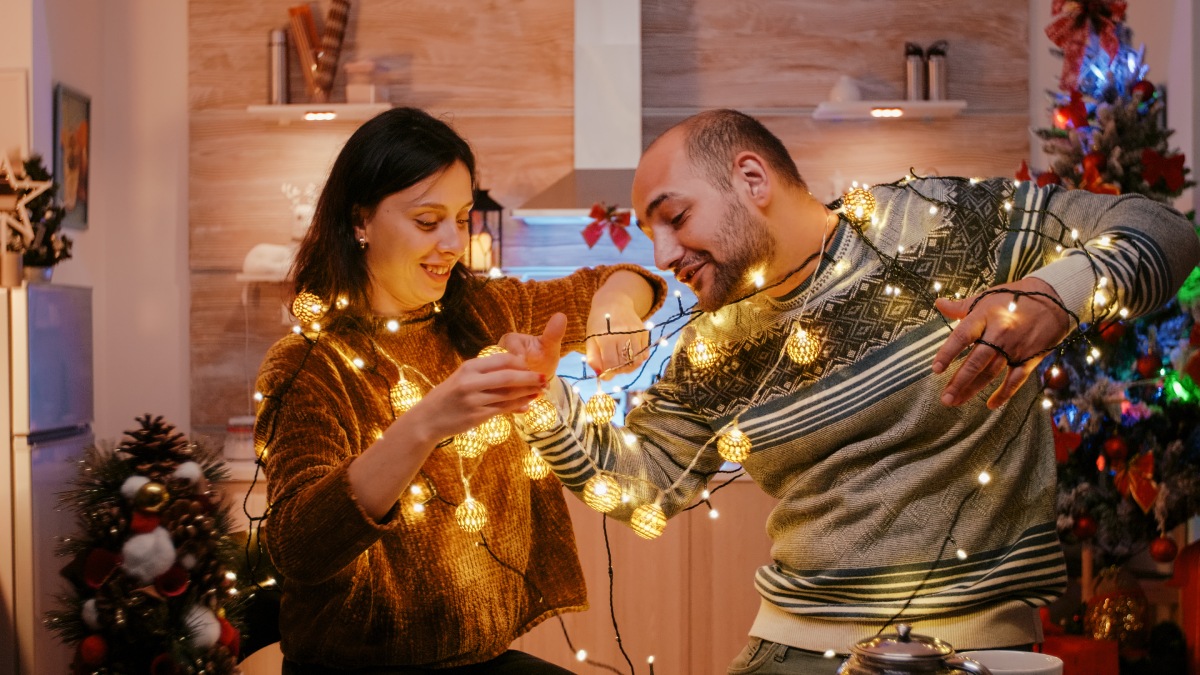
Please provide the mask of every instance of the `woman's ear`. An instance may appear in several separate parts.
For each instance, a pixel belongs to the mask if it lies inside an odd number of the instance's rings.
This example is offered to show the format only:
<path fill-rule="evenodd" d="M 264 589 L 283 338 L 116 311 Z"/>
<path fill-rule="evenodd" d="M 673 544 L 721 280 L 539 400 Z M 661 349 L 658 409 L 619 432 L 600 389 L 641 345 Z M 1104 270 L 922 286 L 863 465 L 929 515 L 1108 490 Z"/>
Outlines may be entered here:
<path fill-rule="evenodd" d="M 734 176 L 735 182 L 740 182 L 743 190 L 751 201 L 760 206 L 765 206 L 770 200 L 771 183 L 769 174 L 766 169 L 766 164 L 758 154 L 748 151 L 743 151 L 736 156 L 734 162 Z"/>

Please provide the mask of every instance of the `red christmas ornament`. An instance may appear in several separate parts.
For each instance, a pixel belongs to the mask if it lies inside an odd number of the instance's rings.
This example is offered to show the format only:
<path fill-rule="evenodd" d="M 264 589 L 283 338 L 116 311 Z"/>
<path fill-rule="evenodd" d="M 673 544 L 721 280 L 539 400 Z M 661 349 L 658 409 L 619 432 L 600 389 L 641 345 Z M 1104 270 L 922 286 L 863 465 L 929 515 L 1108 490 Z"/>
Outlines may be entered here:
<path fill-rule="evenodd" d="M 1044 386 L 1057 391 L 1063 390 L 1069 383 L 1069 377 L 1065 369 L 1059 366 L 1052 366 L 1044 372 Z"/>
<path fill-rule="evenodd" d="M 1157 376 L 1162 364 L 1161 359 L 1158 355 L 1150 354 L 1145 354 L 1137 358 L 1135 366 L 1136 370 L 1141 377 L 1145 378 L 1149 378 Z"/>
<path fill-rule="evenodd" d="M 1125 460 L 1128 455 L 1128 445 L 1126 441 L 1119 436 L 1114 436 L 1105 440 L 1103 447 L 1104 453 L 1108 460 L 1114 463 L 1119 463 Z"/>
<path fill-rule="evenodd" d="M 155 579 L 155 588 L 163 595 L 167 597 L 174 597 L 183 593 L 187 588 L 190 581 L 188 571 L 177 563 Z"/>
<path fill-rule="evenodd" d="M 1076 518 L 1071 532 L 1079 539 L 1084 540 L 1089 539 L 1094 536 L 1097 530 L 1097 522 L 1090 516 L 1086 515 L 1082 515 Z"/>
<path fill-rule="evenodd" d="M 1100 332 L 1101 338 L 1106 342 L 1110 344 L 1116 343 L 1124 335 L 1126 328 L 1125 324 L 1119 321 L 1115 321 L 1102 325 Z"/>
<path fill-rule="evenodd" d="M 121 563 L 121 556 L 114 552 L 100 548 L 91 550 L 85 560 L 83 574 L 84 582 L 93 589 L 99 588 L 111 574 L 117 570 Z"/>
<path fill-rule="evenodd" d="M 1101 173 L 1106 166 L 1108 160 L 1105 154 L 1098 152 L 1091 152 L 1084 157 L 1082 161 L 1082 165 L 1085 172 L 1090 172 Z"/>
<path fill-rule="evenodd" d="M 92 667 L 99 666 L 103 664 L 107 656 L 108 647 L 106 642 L 102 636 L 95 634 L 86 637 L 79 643 L 78 653 L 79 659 L 85 664 Z"/>
<path fill-rule="evenodd" d="M 1158 562 L 1163 563 L 1171 562 L 1176 556 L 1178 552 L 1178 547 L 1176 543 L 1173 539 L 1166 537 L 1158 537 L 1150 543 L 1149 552 L 1152 558 Z"/>
<path fill-rule="evenodd" d="M 236 628 L 228 621 L 224 618 L 219 618 L 220 629 L 219 644 L 225 646 L 235 657 L 239 654 L 240 648 L 240 635 Z"/>
<path fill-rule="evenodd" d="M 161 521 L 160 517 L 155 514 L 144 512 L 140 510 L 135 510 L 130 521 L 130 529 L 135 533 L 142 534 L 151 532 L 158 527 Z"/>
<path fill-rule="evenodd" d="M 1183 370 L 1185 374 L 1192 378 L 1193 381 L 1200 384 L 1200 350 L 1191 353 L 1186 362 Z"/>
<path fill-rule="evenodd" d="M 1154 84 L 1146 80 L 1141 80 L 1133 85 L 1131 89 L 1131 94 L 1135 101 L 1142 102 L 1149 101 L 1153 96 L 1156 90 Z"/>

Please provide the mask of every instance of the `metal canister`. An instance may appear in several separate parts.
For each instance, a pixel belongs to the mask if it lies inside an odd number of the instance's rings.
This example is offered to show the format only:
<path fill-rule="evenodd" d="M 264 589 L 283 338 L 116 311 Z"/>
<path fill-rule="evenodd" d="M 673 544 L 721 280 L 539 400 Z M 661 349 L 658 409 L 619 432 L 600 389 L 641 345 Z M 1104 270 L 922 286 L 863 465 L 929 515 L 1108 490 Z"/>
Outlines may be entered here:
<path fill-rule="evenodd" d="M 905 44 L 905 66 L 906 100 L 923 100 L 925 96 L 925 78 L 926 72 L 924 56 L 922 49 L 919 45 L 910 42 Z"/>
<path fill-rule="evenodd" d="M 280 27 L 270 30 L 269 37 L 268 60 L 268 103 L 273 105 L 289 103 L 287 47 L 286 31 Z"/>
<path fill-rule="evenodd" d="M 947 87 L 947 70 L 946 57 L 947 41 L 937 41 L 927 49 L 927 62 L 928 100 L 944 100 L 948 98 Z"/>

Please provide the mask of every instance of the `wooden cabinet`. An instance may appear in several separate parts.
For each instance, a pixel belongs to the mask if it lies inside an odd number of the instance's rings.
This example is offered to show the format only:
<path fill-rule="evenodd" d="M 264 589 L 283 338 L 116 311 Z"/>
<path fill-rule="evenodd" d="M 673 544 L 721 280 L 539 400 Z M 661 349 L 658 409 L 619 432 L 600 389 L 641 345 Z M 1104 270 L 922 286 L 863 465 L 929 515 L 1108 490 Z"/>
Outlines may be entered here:
<path fill-rule="evenodd" d="M 653 656 L 656 675 L 721 674 L 745 644 L 747 632 L 760 603 L 753 585 L 754 569 L 770 560 L 765 522 L 774 502 L 751 481 L 740 477 L 710 499 L 720 517 L 714 519 L 703 505 L 673 519 L 660 539 L 645 541 L 620 522 L 605 519 L 572 496 L 567 496 L 588 589 L 590 610 L 563 616 L 562 624 L 552 617 L 512 645 L 580 673 L 603 672 L 576 660 L 575 650 L 586 649 L 589 659 L 628 672 L 629 668 L 618 647 L 610 605 L 609 557 L 605 546 L 605 526 L 612 559 L 611 601 L 623 645 L 638 673 L 647 673 L 647 658 Z M 236 466 L 224 491 L 235 504 L 235 517 L 244 518 L 240 506 L 244 497 L 251 514 L 265 511 L 265 484 L 261 477 L 251 490 L 252 467 Z M 278 675 L 283 659 L 276 644 L 255 653 L 243 663 L 244 675 Z"/>

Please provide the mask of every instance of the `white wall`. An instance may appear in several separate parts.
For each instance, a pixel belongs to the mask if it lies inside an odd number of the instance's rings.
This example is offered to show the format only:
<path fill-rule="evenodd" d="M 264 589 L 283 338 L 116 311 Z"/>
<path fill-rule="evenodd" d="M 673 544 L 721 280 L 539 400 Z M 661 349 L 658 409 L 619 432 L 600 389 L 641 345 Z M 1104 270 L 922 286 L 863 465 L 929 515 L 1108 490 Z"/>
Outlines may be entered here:
<path fill-rule="evenodd" d="M 188 342 L 189 291 L 187 269 L 187 3 L 183 0 L 2 0 L 31 7 L 32 130 L 33 150 L 50 158 L 53 129 L 53 86 L 60 82 L 91 96 L 92 132 L 91 137 L 88 230 L 69 233 L 75 238 L 74 257 L 55 270 L 55 282 L 93 287 L 97 437 L 116 439 L 142 413 L 162 414 L 184 432 L 190 429 Z M 0 51 L 0 58 L 18 60 L 20 56 Z"/>
<path fill-rule="evenodd" d="M 1169 143 L 1186 154 L 1188 166 L 1195 172 L 1198 149 L 1196 142 L 1200 120 L 1196 115 L 1197 103 L 1194 81 L 1194 64 L 1200 56 L 1200 18 L 1192 4 L 1195 0 L 1133 0 L 1128 3 L 1125 22 L 1131 30 L 1133 45 L 1146 45 L 1146 62 L 1150 68 L 1147 78 L 1167 92 L 1167 123 L 1175 132 Z M 1049 126 L 1049 100 L 1045 91 L 1058 91 L 1058 78 L 1061 71 L 1061 60 L 1051 55 L 1052 44 L 1045 34 L 1045 27 L 1052 21 L 1051 10 L 1052 0 L 1030 0 L 1030 121 L 1032 129 Z M 1035 137 L 1031 139 L 1031 168 L 1044 169 L 1048 162 L 1040 147 L 1040 140 Z M 1184 211 L 1194 207 L 1194 190 L 1188 190 L 1174 205 Z"/>

